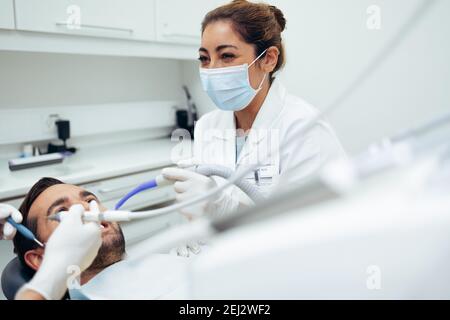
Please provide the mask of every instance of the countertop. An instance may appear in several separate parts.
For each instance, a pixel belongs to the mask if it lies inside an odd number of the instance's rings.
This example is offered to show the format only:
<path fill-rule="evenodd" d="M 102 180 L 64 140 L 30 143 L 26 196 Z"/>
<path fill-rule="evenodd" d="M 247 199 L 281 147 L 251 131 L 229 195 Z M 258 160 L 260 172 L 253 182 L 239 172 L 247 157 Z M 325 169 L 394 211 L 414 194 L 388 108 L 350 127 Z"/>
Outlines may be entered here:
<path fill-rule="evenodd" d="M 11 172 L 8 167 L 8 159 L 0 159 L 0 199 L 9 199 L 24 196 L 35 182 L 44 177 L 51 177 L 59 179 L 67 183 L 74 184 L 80 184 L 114 177 L 153 169 L 166 166 L 171 165 L 171 149 L 176 146 L 178 142 L 173 142 L 168 139 L 150 140 L 106 146 L 85 148 L 81 149 L 74 155 L 64 160 L 64 163 Z"/>

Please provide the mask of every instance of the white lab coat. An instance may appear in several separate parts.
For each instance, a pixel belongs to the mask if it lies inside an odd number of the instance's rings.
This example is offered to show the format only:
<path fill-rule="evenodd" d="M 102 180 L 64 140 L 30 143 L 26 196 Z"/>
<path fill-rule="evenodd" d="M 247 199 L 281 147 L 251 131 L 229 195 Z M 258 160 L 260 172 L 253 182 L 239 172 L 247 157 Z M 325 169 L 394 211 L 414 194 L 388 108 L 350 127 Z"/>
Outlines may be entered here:
<path fill-rule="evenodd" d="M 288 94 L 279 80 L 274 80 L 267 96 L 255 120 L 246 142 L 236 162 L 236 126 L 234 113 L 218 110 L 213 111 L 205 115 L 197 122 L 195 130 L 194 153 L 194 161 L 201 164 L 223 165 L 237 171 L 257 161 L 260 170 L 247 176 L 247 180 L 255 184 L 265 195 L 269 196 L 280 182 L 286 187 L 301 184 L 316 173 L 328 160 L 345 157 L 345 153 L 333 130 L 325 121 L 321 120 L 306 134 L 299 133 L 301 125 L 317 114 L 318 110 L 300 98 Z M 241 205 L 247 205 L 251 203 L 244 193 L 236 187 L 228 189 L 216 203 L 216 210 L 221 214 L 235 210 Z M 283 148 L 283 143 L 292 137 L 296 137 L 293 143 Z M 215 178 L 218 183 L 224 183 L 221 179 Z"/>

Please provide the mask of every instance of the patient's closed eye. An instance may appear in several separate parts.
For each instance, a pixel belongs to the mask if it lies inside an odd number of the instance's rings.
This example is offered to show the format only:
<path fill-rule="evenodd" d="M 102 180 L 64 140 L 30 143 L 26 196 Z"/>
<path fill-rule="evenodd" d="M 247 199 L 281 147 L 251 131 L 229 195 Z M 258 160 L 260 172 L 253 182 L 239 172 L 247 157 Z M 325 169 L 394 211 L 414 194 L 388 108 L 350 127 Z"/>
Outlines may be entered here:
<path fill-rule="evenodd" d="M 57 208 L 59 209 L 55 210 L 55 213 L 67 212 L 68 210 L 68 208 L 64 207 L 60 207 L 62 208 Z"/>
<path fill-rule="evenodd" d="M 55 209 L 55 213 L 68 212 L 69 210 L 70 209 L 65 206 L 61 207 L 56 210 Z M 84 199 L 85 202 L 90 203 L 93 201 L 97 201 L 98 200 L 94 197 L 90 197 L 89 199 Z"/>

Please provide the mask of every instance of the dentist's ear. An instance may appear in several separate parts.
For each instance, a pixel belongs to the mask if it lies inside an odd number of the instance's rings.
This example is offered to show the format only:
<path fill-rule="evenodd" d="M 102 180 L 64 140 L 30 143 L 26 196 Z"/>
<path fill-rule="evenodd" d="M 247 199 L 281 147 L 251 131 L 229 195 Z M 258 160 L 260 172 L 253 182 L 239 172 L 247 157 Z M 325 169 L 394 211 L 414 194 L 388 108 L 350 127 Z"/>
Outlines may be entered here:
<path fill-rule="evenodd" d="M 44 252 L 42 249 L 38 248 L 38 249 L 31 250 L 26 252 L 24 256 L 24 259 L 27 265 L 32 269 L 36 271 L 38 270 L 42 262 L 43 258 Z"/>
<path fill-rule="evenodd" d="M 260 66 L 265 73 L 270 73 L 274 71 L 277 65 L 280 53 L 279 49 L 277 47 L 273 46 L 269 48 L 268 49 L 262 60 L 261 58 Z"/>

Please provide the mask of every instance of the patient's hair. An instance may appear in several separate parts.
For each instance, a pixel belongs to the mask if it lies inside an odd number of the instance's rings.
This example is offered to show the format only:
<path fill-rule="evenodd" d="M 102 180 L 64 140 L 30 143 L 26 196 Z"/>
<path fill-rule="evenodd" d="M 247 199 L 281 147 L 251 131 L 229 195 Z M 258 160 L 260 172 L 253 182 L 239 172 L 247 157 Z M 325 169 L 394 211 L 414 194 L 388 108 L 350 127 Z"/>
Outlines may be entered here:
<path fill-rule="evenodd" d="M 35 234 L 37 237 L 37 219 L 29 219 L 28 217 L 30 209 L 34 202 L 44 191 L 50 187 L 55 185 L 64 184 L 63 182 L 53 178 L 42 178 L 30 189 L 19 209 L 19 210 L 23 216 L 23 220 L 22 224 Z M 32 271 L 32 269 L 28 267 L 24 259 L 24 254 L 28 251 L 38 248 L 38 245 L 33 241 L 27 239 L 21 235 L 22 234 L 17 233 L 13 240 L 14 246 L 14 251 L 17 255 L 22 265 L 30 271 Z"/>

